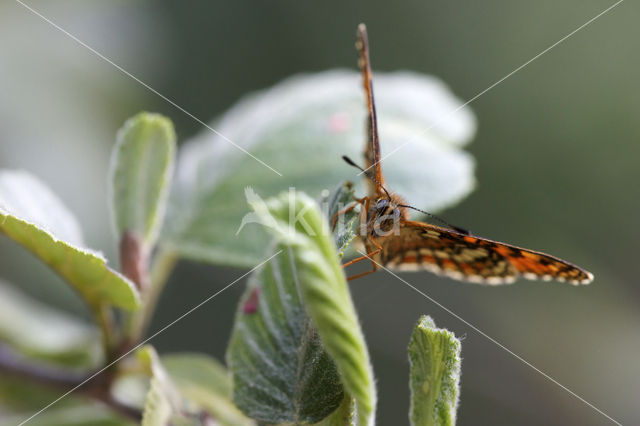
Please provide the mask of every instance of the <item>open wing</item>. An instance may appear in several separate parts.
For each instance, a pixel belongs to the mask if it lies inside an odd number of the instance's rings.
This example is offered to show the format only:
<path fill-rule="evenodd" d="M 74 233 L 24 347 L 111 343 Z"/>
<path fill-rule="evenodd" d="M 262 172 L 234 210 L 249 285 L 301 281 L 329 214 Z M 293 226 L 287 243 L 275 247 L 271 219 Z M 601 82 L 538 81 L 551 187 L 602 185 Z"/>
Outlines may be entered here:
<path fill-rule="evenodd" d="M 365 169 L 368 175 L 373 177 L 375 182 L 370 179 L 367 180 L 369 185 L 369 195 L 373 200 L 384 195 L 383 189 L 380 187 L 384 185 L 384 178 L 382 174 L 380 160 L 380 149 L 375 105 L 372 82 L 372 76 L 369 53 L 367 32 L 365 24 L 359 24 L 357 32 L 357 40 L 356 45 L 359 55 L 359 59 L 358 64 L 362 73 L 363 82 L 366 98 L 368 119 L 367 120 L 367 141 L 364 154 L 365 158 Z"/>
<path fill-rule="evenodd" d="M 545 254 L 490 240 L 419 222 L 406 221 L 400 229 L 400 235 L 387 237 L 381 241 L 383 249 L 380 255 L 381 263 L 387 268 L 401 270 L 426 270 L 460 280 L 490 284 L 511 283 L 520 275 L 530 279 L 534 279 L 566 281 L 575 284 L 587 284 L 593 280 L 592 274 L 564 260 Z"/>

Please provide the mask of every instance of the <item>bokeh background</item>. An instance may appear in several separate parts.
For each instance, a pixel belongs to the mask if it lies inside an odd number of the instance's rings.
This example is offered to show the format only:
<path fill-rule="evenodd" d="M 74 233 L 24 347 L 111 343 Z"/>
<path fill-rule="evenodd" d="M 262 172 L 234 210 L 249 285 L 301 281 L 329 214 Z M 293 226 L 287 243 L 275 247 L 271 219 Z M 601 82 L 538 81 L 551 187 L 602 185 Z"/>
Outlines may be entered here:
<path fill-rule="evenodd" d="M 638 283 L 640 143 L 640 72 L 638 4 L 627 0 L 472 103 L 480 129 L 469 149 L 477 161 L 477 188 L 469 198 L 443 214 L 448 220 L 482 235 L 555 254 L 590 269 L 597 277 L 592 285 L 579 288 L 564 284 L 521 281 L 514 285 L 490 288 L 456 282 L 424 273 L 402 275 L 405 279 L 623 424 L 640 424 L 637 404 L 640 393 L 640 287 Z M 232 2 L 29 1 L 39 12 L 200 118 L 208 122 L 248 92 L 271 85 L 295 73 L 355 67 L 354 32 L 359 21 L 368 23 L 375 70 L 408 69 L 441 77 L 462 100 L 471 98 L 614 3 L 603 0 L 482 1 L 310 2 L 236 0 Z M 78 216 L 90 246 L 102 249 L 115 265 L 115 246 L 110 233 L 105 192 L 109 156 L 115 133 L 125 119 L 142 110 L 162 112 L 175 122 L 181 142 L 203 130 L 202 126 L 20 5 L 11 0 L 0 3 L 0 168 L 24 168 L 44 180 Z M 393 277 L 383 272 L 352 283 L 353 294 L 373 358 L 379 393 L 378 424 L 406 424 L 409 397 L 406 347 L 413 324 L 422 313 L 431 315 L 437 324 L 465 337 L 459 425 L 613 424 L 606 418 Z M 205 351 L 222 360 L 242 284 L 228 290 L 153 340 L 160 351 Z M 182 261 L 170 280 L 152 327 L 156 330 L 241 274 L 240 270 Z M 82 316 L 87 315 L 77 297 L 53 274 L 3 237 L 0 241 L 0 275 L 40 299 Z"/>

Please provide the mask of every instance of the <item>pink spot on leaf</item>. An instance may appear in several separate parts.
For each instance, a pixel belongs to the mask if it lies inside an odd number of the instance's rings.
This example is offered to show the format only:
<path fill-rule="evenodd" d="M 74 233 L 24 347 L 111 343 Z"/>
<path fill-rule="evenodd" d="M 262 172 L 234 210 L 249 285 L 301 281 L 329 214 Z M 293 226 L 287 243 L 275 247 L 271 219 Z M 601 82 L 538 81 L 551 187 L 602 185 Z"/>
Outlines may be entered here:
<path fill-rule="evenodd" d="M 341 133 L 347 131 L 350 127 L 350 120 L 348 114 L 344 113 L 334 113 L 329 119 L 329 128 L 330 132 L 335 133 Z"/>
<path fill-rule="evenodd" d="M 259 300 L 260 288 L 257 287 L 252 289 L 250 295 L 245 301 L 243 305 L 243 314 L 252 314 L 258 311 Z"/>

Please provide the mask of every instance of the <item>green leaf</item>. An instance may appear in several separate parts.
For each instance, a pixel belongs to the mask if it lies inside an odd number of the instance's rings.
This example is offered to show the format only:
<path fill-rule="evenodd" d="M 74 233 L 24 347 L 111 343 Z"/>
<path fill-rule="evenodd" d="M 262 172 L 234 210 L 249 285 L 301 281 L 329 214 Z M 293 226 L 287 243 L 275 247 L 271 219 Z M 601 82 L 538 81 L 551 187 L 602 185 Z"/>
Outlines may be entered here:
<path fill-rule="evenodd" d="M 0 208 L 7 211 L 16 216 L 34 224 L 58 238 L 79 247 L 84 247 L 84 243 L 80 226 L 74 216 L 53 192 L 36 178 L 27 172 L 14 170 L 0 170 Z"/>
<path fill-rule="evenodd" d="M 97 405 L 92 405 L 88 402 L 83 405 L 62 408 L 58 407 L 54 407 L 39 414 L 28 422 L 29 426 L 58 426 L 62 425 L 69 426 L 135 426 L 135 422 L 127 420 L 104 407 Z M 20 424 L 26 419 L 25 415 L 14 415 L 5 417 L 0 419 L 0 426 L 14 426 Z"/>
<path fill-rule="evenodd" d="M 121 275 L 106 266 L 106 261 L 100 253 L 81 247 L 82 241 L 78 226 L 73 217 L 52 192 L 35 178 L 24 172 L 0 171 L 0 231 L 32 252 L 74 287 L 91 307 L 108 304 L 130 310 L 136 309 L 139 305 L 139 295 L 131 282 Z"/>
<path fill-rule="evenodd" d="M 314 201 L 303 193 L 290 191 L 264 203 L 251 190 L 247 190 L 247 198 L 260 220 L 282 245 L 283 252 L 270 263 L 272 270 L 282 274 L 282 282 L 286 284 L 292 277 L 305 308 L 308 313 L 325 349 L 336 365 L 346 392 L 355 398 L 359 425 L 373 424 L 375 417 L 376 395 L 373 374 L 363 335 L 359 325 L 356 313 L 327 222 Z M 265 297 L 261 297 L 258 312 L 271 306 L 271 301 L 267 302 Z M 283 272 L 285 265 L 291 270 L 287 275 Z M 277 362 L 270 357 L 272 363 Z"/>
<path fill-rule="evenodd" d="M 438 329 L 431 318 L 427 316 L 422 316 L 414 329 L 409 345 L 409 357 L 411 368 L 411 378 L 410 382 L 411 394 L 410 420 L 412 425 L 444 426 L 455 425 L 456 414 L 459 392 L 460 368 L 461 360 L 460 356 L 461 344 L 451 331 L 443 329 Z"/>
<path fill-rule="evenodd" d="M 225 367 L 213 358 L 202 354 L 172 354 L 161 357 L 162 363 L 181 394 L 208 412 L 219 424 L 232 426 L 239 425 L 255 425 L 253 421 L 244 416 L 231 401 L 232 392 L 229 374 Z"/>
<path fill-rule="evenodd" d="M 173 125 L 170 120 L 158 114 L 141 113 L 127 121 L 118 133 L 117 141 L 112 154 L 110 177 L 110 197 L 113 221 L 119 239 L 127 230 L 140 236 L 147 247 L 152 247 L 154 243 L 163 220 L 173 167 L 175 153 L 176 137 Z"/>
<path fill-rule="evenodd" d="M 284 247 L 278 247 L 282 252 L 251 276 L 249 285 L 239 307 L 227 353 L 227 360 L 233 375 L 233 401 L 249 417 L 268 423 L 315 423 L 326 417 L 339 406 L 343 398 L 343 389 L 335 365 L 323 349 L 319 337 L 302 305 L 291 251 Z"/>
<path fill-rule="evenodd" d="M 25 380 L 23 376 L 9 374 L 0 370 L 0 418 L 2 418 L 10 413 L 21 417 L 19 421 L 10 424 L 16 425 L 20 423 L 49 403 L 60 396 L 60 389 L 54 387 L 48 386 L 29 380 Z M 77 405 L 79 401 L 86 404 L 86 400 L 80 394 L 73 394 L 66 398 L 60 400 L 59 408 L 65 408 Z"/>
<path fill-rule="evenodd" d="M 357 230 L 355 226 L 358 221 L 358 216 L 357 211 L 353 209 L 345 213 L 343 211 L 353 205 L 354 201 L 354 190 L 353 185 L 349 182 L 344 182 L 330 193 L 325 202 L 327 206 L 328 213 L 327 217 L 332 224 L 335 218 L 335 226 L 332 231 L 333 232 L 335 245 L 338 249 L 338 254 L 340 258 L 344 257 L 346 251 L 357 235 Z"/>
<path fill-rule="evenodd" d="M 136 368 L 140 365 L 136 365 L 135 360 L 126 367 L 121 369 L 111 384 L 110 393 L 116 401 L 125 402 L 127 406 L 131 407 L 135 409 L 143 410 L 149 394 L 150 386 L 150 373 L 147 365 L 143 365 L 143 368 Z M 131 369 L 131 365 L 136 366 Z"/>
<path fill-rule="evenodd" d="M 100 336 L 98 330 L 77 319 L 51 308 L 28 297 L 0 280 L 0 340 L 22 355 L 28 358 L 33 358 L 51 363 L 76 368 L 90 368 L 96 365 L 101 355 L 100 346 Z"/>
<path fill-rule="evenodd" d="M 317 426 L 351 426 L 356 424 L 355 400 L 346 394 L 340 406 L 328 417 L 315 425 Z"/>
<path fill-rule="evenodd" d="M 24 422 L 44 407 L 60 396 L 62 389 L 26 380 L 22 377 L 7 374 L 0 372 L 0 426 L 15 426 Z M 25 424 L 40 426 L 57 426 L 61 425 L 78 426 L 131 426 L 136 423 L 127 420 L 101 404 L 91 400 L 81 393 L 75 392 L 59 401 L 52 407 L 34 416 Z"/>
<path fill-rule="evenodd" d="M 183 410 L 182 401 L 175 387 L 168 374 L 161 363 L 155 350 L 149 345 L 145 345 L 136 352 L 137 357 L 143 364 L 151 375 L 149 390 L 146 397 L 143 413 L 142 422 L 142 426 L 152 426 L 172 424 L 177 423 L 181 424 L 186 421 L 185 414 L 187 413 Z"/>
<path fill-rule="evenodd" d="M 364 195 L 362 176 L 342 161 L 341 156 L 348 155 L 360 163 L 365 143 L 365 105 L 359 73 L 350 71 L 331 71 L 323 73 L 293 77 L 271 88 L 245 98 L 223 115 L 213 126 L 224 136 L 280 172 L 281 177 L 243 152 L 222 137 L 208 131 L 185 144 L 179 155 L 176 179 L 172 188 L 162 241 L 183 256 L 205 261 L 251 267 L 262 259 L 269 239 L 258 229 L 236 233 L 246 209 L 243 190 L 249 184 L 264 196 L 275 195 L 284 188 L 294 187 L 316 197 L 325 189 L 334 187 L 339 182 L 349 179 L 358 181 L 357 194 Z M 412 205 L 433 212 L 456 203 L 474 189 L 473 160 L 462 148 L 474 135 L 475 119 L 467 108 L 455 110 L 460 103 L 438 79 L 422 75 L 402 72 L 375 75 L 376 97 L 383 155 L 400 149 L 383 162 L 389 190 L 403 194 Z"/>
<path fill-rule="evenodd" d="M 161 382 L 156 378 L 152 378 L 150 384 L 150 388 L 147 395 L 145 403 L 141 425 L 144 426 L 148 426 L 165 425 L 170 424 L 173 414 L 173 409 L 170 402 L 163 389 Z"/>

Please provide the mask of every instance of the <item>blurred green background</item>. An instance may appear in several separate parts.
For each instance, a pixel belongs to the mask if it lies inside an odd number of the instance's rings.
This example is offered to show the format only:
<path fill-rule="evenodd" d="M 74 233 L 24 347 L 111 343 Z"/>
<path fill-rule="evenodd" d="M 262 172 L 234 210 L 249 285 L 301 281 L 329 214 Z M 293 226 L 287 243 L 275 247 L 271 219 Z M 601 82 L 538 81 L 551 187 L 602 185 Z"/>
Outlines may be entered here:
<path fill-rule="evenodd" d="M 468 149 L 476 157 L 478 188 L 468 199 L 443 214 L 448 220 L 484 236 L 555 254 L 590 269 L 597 279 L 589 286 L 576 288 L 566 284 L 520 281 L 515 285 L 489 288 L 455 282 L 425 273 L 402 275 L 405 279 L 623 424 L 640 424 L 637 402 L 640 394 L 640 290 L 637 277 L 638 238 L 640 131 L 636 116 L 640 112 L 638 3 L 623 3 L 470 104 L 478 119 L 478 135 Z M 438 76 L 462 99 L 471 98 L 608 7 L 613 1 L 511 1 L 291 2 L 280 1 L 186 2 L 91 2 L 75 1 L 29 1 L 44 15 L 204 121 L 210 121 L 246 93 L 269 86 L 292 74 L 336 68 L 355 68 L 354 36 L 357 23 L 368 23 L 374 70 L 407 69 Z M 173 119 L 181 142 L 203 130 L 202 126 L 17 3 L 8 0 L 0 5 L 0 168 L 27 169 L 48 183 L 81 220 L 89 246 L 101 249 L 117 264 L 106 205 L 106 180 L 109 156 L 116 132 L 125 119 L 142 110 L 157 111 Z M 431 315 L 438 325 L 466 337 L 463 342 L 462 389 L 459 416 L 460 425 L 612 424 L 609 420 L 393 277 L 383 272 L 352 283 L 352 290 L 370 348 L 379 389 L 378 424 L 406 424 L 409 403 L 407 345 L 412 327 L 422 313 Z M 161 352 L 199 350 L 223 358 L 236 304 L 243 287 L 236 285 L 153 340 Z M 238 276 L 242 271 L 182 261 L 172 277 L 151 329 L 159 328 Z M 76 296 L 52 273 L 4 237 L 0 241 L 0 275 L 39 298 L 80 315 L 87 315 Z"/>

